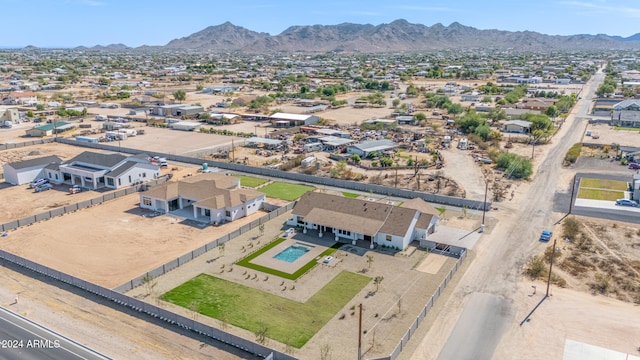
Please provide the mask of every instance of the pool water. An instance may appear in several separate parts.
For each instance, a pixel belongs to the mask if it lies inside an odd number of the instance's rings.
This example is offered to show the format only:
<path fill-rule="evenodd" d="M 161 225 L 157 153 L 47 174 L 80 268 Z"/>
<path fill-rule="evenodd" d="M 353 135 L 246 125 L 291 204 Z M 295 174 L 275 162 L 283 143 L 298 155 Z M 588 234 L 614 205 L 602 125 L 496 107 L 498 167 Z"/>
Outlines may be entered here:
<path fill-rule="evenodd" d="M 295 262 L 299 258 L 311 250 L 313 246 L 304 245 L 304 244 L 297 243 L 290 246 L 279 253 L 272 258 L 291 263 Z"/>

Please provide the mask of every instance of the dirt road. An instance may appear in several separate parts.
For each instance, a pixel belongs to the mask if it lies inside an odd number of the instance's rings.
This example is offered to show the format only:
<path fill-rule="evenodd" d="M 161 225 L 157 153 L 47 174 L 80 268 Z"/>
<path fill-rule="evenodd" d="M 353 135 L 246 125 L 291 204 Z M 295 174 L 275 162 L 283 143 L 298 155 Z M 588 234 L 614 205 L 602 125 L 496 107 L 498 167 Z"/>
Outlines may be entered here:
<path fill-rule="evenodd" d="M 552 226 L 563 215 L 551 212 L 555 190 L 560 186 L 562 160 L 569 147 L 580 140 L 586 121 L 582 120 L 589 107 L 588 100 L 581 100 L 574 108 L 564 125 L 554 137 L 552 146 L 541 150 L 546 152 L 535 176 L 531 183 L 520 186 L 516 195 L 516 201 L 499 204 L 500 223 L 484 239 L 477 248 L 478 256 L 463 277 L 449 300 L 422 342 L 411 357 L 407 351 L 400 356 L 404 359 L 436 359 L 441 350 L 447 354 L 455 354 L 456 358 L 492 359 L 496 348 L 485 347 L 482 354 L 470 345 L 491 341 L 491 332 L 483 331 L 482 324 L 475 323 L 474 331 L 452 331 L 457 321 L 464 322 L 468 320 L 461 318 L 462 310 L 473 298 L 472 294 L 488 294 L 503 300 L 501 310 L 511 315 L 503 318 L 506 323 L 516 321 L 514 316 L 527 311 L 525 306 L 514 301 L 521 275 L 521 269 L 529 256 L 544 246 L 537 241 L 538 232 L 543 228 Z M 605 74 L 599 73 L 584 88 L 582 98 L 588 98 L 603 80 Z M 476 305 L 476 311 L 485 312 L 491 311 L 493 307 L 487 305 L 496 302 L 482 302 Z M 458 340 L 449 342 L 455 349 L 444 346 L 450 336 Z M 510 358 L 517 358 L 517 354 L 509 353 Z M 496 328 L 506 325 L 497 323 Z"/>

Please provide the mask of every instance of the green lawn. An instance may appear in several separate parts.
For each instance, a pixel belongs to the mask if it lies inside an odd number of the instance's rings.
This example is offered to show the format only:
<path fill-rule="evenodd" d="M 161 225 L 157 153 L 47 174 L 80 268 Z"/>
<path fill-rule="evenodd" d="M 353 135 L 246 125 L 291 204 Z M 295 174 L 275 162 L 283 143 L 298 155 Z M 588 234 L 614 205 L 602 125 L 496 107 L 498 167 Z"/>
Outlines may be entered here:
<path fill-rule="evenodd" d="M 633 131 L 640 131 L 640 128 L 626 127 L 614 126 L 614 130 L 618 130 Z"/>
<path fill-rule="evenodd" d="M 610 180 L 589 178 L 582 178 L 580 182 L 580 188 L 590 188 L 610 190 L 626 191 L 628 188 L 628 183 L 625 181 Z"/>
<path fill-rule="evenodd" d="M 242 186 L 254 188 L 259 186 L 269 181 L 270 180 L 259 178 L 242 175 L 235 175 L 233 176 L 240 179 L 240 183 Z"/>
<path fill-rule="evenodd" d="M 313 267 L 317 265 L 317 257 L 313 259 L 304 265 L 295 272 L 291 274 L 267 267 L 251 263 L 250 261 L 256 258 L 284 241 L 284 238 L 280 238 L 276 240 L 264 246 L 264 247 L 248 256 L 235 263 L 238 265 L 251 269 L 280 277 L 291 280 L 294 280 L 301 276 Z M 322 258 L 331 254 L 343 244 L 337 242 L 331 247 L 322 252 L 318 257 Z"/>
<path fill-rule="evenodd" d="M 342 194 L 344 197 L 353 198 L 358 198 L 360 195 L 352 193 L 346 192 L 342 192 Z"/>
<path fill-rule="evenodd" d="M 305 303 L 301 303 L 239 284 L 205 274 L 201 274 L 162 295 L 162 299 L 177 305 L 194 310 L 202 314 L 248 330 L 255 333 L 266 327 L 266 337 L 300 348 L 355 296 L 372 279 L 362 275 L 344 271 L 339 274 Z"/>
<path fill-rule="evenodd" d="M 577 198 L 589 199 L 600 200 L 607 200 L 611 201 L 619 199 L 624 198 L 624 192 L 610 190 L 592 189 L 580 188 L 577 195 Z"/>
<path fill-rule="evenodd" d="M 316 188 L 312 186 L 301 185 L 283 182 L 274 182 L 257 190 L 264 193 L 269 197 L 292 201 L 297 199 L 307 192 L 312 191 Z"/>

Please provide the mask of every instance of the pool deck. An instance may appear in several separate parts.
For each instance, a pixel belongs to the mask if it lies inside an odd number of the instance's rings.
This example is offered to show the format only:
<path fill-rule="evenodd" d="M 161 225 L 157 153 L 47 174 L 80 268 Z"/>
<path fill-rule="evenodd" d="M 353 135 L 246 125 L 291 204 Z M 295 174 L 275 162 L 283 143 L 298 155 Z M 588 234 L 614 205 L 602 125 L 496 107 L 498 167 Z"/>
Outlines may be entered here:
<path fill-rule="evenodd" d="M 304 265 L 316 258 L 316 260 L 321 261 L 319 255 L 329 247 L 333 245 L 336 242 L 328 239 L 330 238 L 323 239 L 302 234 L 296 234 L 292 237 L 287 239 L 273 248 L 267 251 L 251 261 L 251 263 L 267 267 L 287 273 L 292 274 Z M 309 246 L 313 247 L 313 248 L 293 262 L 290 263 L 273 257 L 287 248 L 297 243 L 300 243 Z"/>

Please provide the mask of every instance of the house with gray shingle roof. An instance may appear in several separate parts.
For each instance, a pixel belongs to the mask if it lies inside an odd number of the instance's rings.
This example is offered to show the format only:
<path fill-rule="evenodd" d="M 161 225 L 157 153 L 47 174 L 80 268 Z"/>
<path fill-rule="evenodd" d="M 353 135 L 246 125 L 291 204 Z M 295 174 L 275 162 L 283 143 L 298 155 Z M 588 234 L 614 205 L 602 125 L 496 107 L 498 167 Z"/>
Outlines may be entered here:
<path fill-rule="evenodd" d="M 178 181 L 166 183 L 152 188 L 148 191 L 140 193 L 140 208 L 166 213 L 191 208 L 194 219 L 208 223 L 217 224 L 236 220 L 243 217 L 251 215 L 260 209 L 266 198 L 265 194 L 252 189 L 240 188 L 240 179 L 220 174 L 208 173 Z"/>
<path fill-rule="evenodd" d="M 640 100 L 636 99 L 628 99 L 618 103 L 613 106 L 613 110 L 611 116 L 612 124 L 613 126 L 630 127 L 640 127 Z"/>
<path fill-rule="evenodd" d="M 103 188 L 116 189 L 141 183 L 157 178 L 160 174 L 160 167 L 151 163 L 146 156 L 126 156 L 114 153 L 108 154 L 86 151 L 63 163 L 49 164 L 45 169 L 45 176 L 51 183 L 76 185 L 93 190 Z"/>
<path fill-rule="evenodd" d="M 438 220 L 435 209 L 420 199 L 413 199 L 407 202 L 407 206 L 400 207 L 386 202 L 363 200 L 315 192 L 308 192 L 299 199 L 292 211 L 292 218 L 287 221 L 288 226 L 301 226 L 305 233 L 309 230 L 317 230 L 319 237 L 329 236 L 334 237 L 336 241 L 350 241 L 354 245 L 361 240 L 368 244 L 373 249 L 376 245 L 390 247 L 403 250 L 414 240 L 425 240 L 427 236 L 435 231 Z"/>

